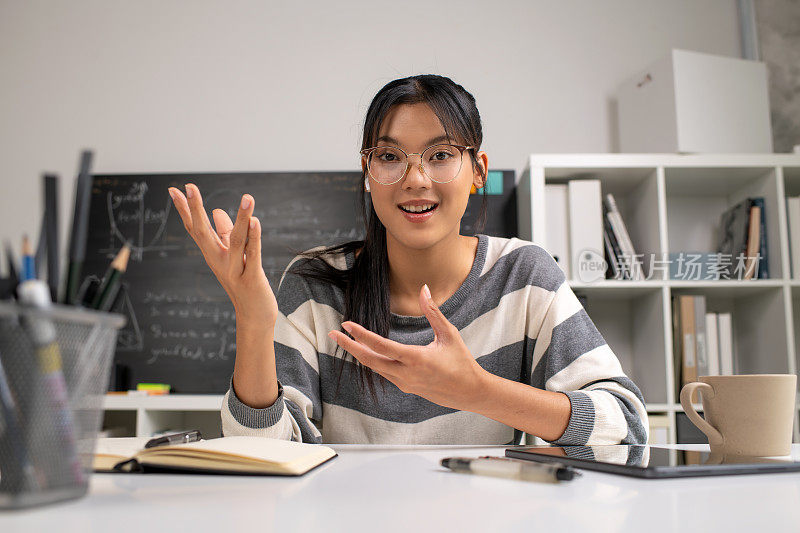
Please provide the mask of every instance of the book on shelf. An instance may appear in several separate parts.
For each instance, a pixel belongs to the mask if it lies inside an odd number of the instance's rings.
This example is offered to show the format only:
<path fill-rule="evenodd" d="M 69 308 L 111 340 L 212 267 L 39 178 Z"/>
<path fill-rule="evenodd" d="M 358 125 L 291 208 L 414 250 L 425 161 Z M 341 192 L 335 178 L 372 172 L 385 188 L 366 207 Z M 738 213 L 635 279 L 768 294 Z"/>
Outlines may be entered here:
<path fill-rule="evenodd" d="M 761 208 L 757 206 L 751 206 L 750 213 L 746 251 L 745 258 L 746 256 L 744 279 L 748 280 L 758 276 L 759 274 L 756 269 L 758 268 L 758 255 L 761 249 L 760 236 L 760 228 Z"/>
<path fill-rule="evenodd" d="M 613 240 L 613 235 L 610 229 L 607 218 L 604 221 L 604 229 L 603 233 L 605 254 L 606 261 L 608 266 L 606 274 L 606 278 L 613 278 L 624 279 L 626 274 L 623 270 L 622 272 L 617 258 L 621 255 L 617 242 Z"/>
<path fill-rule="evenodd" d="M 594 254 L 602 256 L 604 247 L 603 234 L 603 221 L 600 179 L 576 179 L 568 181 L 569 211 L 569 235 L 570 269 L 573 277 L 585 282 L 594 281 L 603 277 L 605 272 L 596 272 L 581 266 L 587 253 L 591 259 Z"/>
<path fill-rule="evenodd" d="M 680 387 L 697 380 L 696 342 L 694 296 L 690 295 L 677 295 L 678 314 L 679 342 L 678 347 L 680 355 L 680 362 L 681 374 Z"/>
<path fill-rule="evenodd" d="M 669 431 L 670 427 L 669 418 L 667 415 L 662 415 L 650 414 L 648 416 L 649 430 L 649 438 L 647 444 L 652 445 L 665 445 L 669 443 Z"/>
<path fill-rule="evenodd" d="M 706 300 L 705 296 L 693 296 L 694 309 L 695 331 L 695 351 L 697 370 L 697 376 L 709 375 L 709 364 L 707 352 L 706 312 Z"/>
<path fill-rule="evenodd" d="M 760 211 L 760 216 L 758 217 L 759 231 L 759 243 L 758 250 L 759 254 L 758 267 L 758 279 L 769 279 L 768 256 L 768 251 L 766 231 L 766 216 L 765 201 L 763 197 L 751 198 L 751 208 L 758 207 Z"/>
<path fill-rule="evenodd" d="M 546 206 L 548 218 L 546 240 L 547 251 L 551 254 L 564 272 L 567 279 L 571 279 L 570 267 L 569 236 L 569 200 L 567 184 L 546 184 L 545 189 Z"/>
<path fill-rule="evenodd" d="M 131 471 L 186 472 L 281 475 L 297 476 L 305 473 L 337 455 L 333 449 L 322 445 L 246 436 L 231 436 L 193 442 L 144 448 L 149 437 L 107 438 L 97 439 L 93 461 L 93 469 L 98 472 Z"/>
<path fill-rule="evenodd" d="M 731 312 L 707 312 L 706 296 L 700 295 L 678 295 L 673 300 L 673 336 L 675 369 L 677 389 L 675 396 L 679 396 L 681 387 L 695 380 L 700 376 L 713 375 L 731 375 L 735 373 L 734 345 Z"/>
<path fill-rule="evenodd" d="M 766 225 L 764 199 L 760 197 L 744 199 L 730 208 L 723 213 L 720 220 L 720 230 L 717 251 L 731 259 L 720 266 L 720 270 L 722 279 L 736 279 L 741 275 L 741 279 L 765 279 L 769 278 L 768 263 L 768 250 L 766 236 Z M 743 272 L 738 264 L 740 256 L 744 256 L 745 260 Z"/>
<path fill-rule="evenodd" d="M 718 313 L 718 341 L 720 361 L 719 365 L 720 371 L 720 375 L 733 375 L 735 372 L 735 363 L 733 341 L 732 318 L 731 313 Z"/>
<path fill-rule="evenodd" d="M 610 259 L 616 259 L 617 264 L 624 270 L 626 279 L 641 280 L 645 279 L 641 264 L 636 255 L 635 249 L 631 240 L 626 226 L 617 205 L 614 195 L 608 192 L 603 199 L 603 205 L 605 218 L 608 224 L 603 226 L 609 234 L 609 240 L 616 243 L 620 251 L 615 251 L 616 257 Z"/>
<path fill-rule="evenodd" d="M 720 375 L 720 369 L 719 341 L 718 336 L 718 314 L 713 312 L 705 314 L 706 332 L 706 347 L 708 366 L 708 371 L 707 375 Z"/>
<path fill-rule="evenodd" d="M 789 230 L 789 239 L 792 276 L 796 279 L 800 278 L 800 196 L 796 196 L 787 198 L 787 218 Z"/>

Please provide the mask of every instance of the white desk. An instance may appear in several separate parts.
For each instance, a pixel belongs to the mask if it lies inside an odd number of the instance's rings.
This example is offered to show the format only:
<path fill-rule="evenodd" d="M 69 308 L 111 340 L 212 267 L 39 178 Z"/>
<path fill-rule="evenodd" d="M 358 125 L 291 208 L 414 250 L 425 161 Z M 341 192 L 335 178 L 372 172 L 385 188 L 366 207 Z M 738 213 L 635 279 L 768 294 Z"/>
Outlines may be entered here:
<path fill-rule="evenodd" d="M 503 447 L 385 447 L 343 445 L 336 447 L 339 457 L 301 478 L 166 475 L 94 474 L 87 498 L 38 509 L 0 514 L 0 529 L 3 533 L 41 531 L 51 533 L 153 531 L 161 532 L 250 531 L 439 531 L 515 531 L 563 532 L 583 531 L 616 532 L 757 531 L 800 531 L 800 473 L 655 480 L 645 480 L 586 471 L 581 478 L 556 485 L 532 483 L 454 473 L 439 467 L 439 458 L 455 455 L 502 455 Z M 682 445 L 682 449 L 708 449 L 702 445 Z M 800 444 L 794 444 L 793 455 L 800 458 Z"/>

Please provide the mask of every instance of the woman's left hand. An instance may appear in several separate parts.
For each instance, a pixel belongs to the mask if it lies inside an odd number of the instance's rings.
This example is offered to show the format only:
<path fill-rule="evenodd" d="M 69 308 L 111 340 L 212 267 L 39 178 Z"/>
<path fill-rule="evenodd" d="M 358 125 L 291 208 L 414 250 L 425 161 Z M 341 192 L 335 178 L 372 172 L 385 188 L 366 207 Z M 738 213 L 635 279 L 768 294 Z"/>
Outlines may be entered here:
<path fill-rule="evenodd" d="M 405 345 L 380 336 L 353 322 L 347 321 L 341 324 L 354 338 L 350 338 L 339 331 L 330 331 L 329 336 L 340 346 L 355 357 L 358 361 L 392 382 L 402 391 L 423 397 L 436 404 L 459 410 L 468 410 L 481 396 L 482 378 L 486 373 L 475 360 L 467 348 L 457 328 L 449 322 L 430 297 L 426 284 L 420 291 L 420 305 L 434 332 L 434 340 L 426 346 Z"/>

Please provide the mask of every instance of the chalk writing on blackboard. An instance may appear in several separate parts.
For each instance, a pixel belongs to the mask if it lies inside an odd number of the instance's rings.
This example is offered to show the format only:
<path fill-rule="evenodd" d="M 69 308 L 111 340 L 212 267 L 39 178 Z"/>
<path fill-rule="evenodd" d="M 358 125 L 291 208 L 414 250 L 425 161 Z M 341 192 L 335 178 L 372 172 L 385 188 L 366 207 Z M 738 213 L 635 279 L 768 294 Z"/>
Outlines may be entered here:
<path fill-rule="evenodd" d="M 273 291 L 277 292 L 281 274 L 296 253 L 317 246 L 334 244 L 363 238 L 357 208 L 359 173 L 247 173 L 243 174 L 160 175 L 117 175 L 95 176 L 90 217 L 91 233 L 87 249 L 86 274 L 102 275 L 110 260 L 124 242 L 130 242 L 132 253 L 125 280 L 128 289 L 123 304 L 128 323 L 119 336 L 115 360 L 129 369 L 130 386 L 147 381 L 170 383 L 174 391 L 188 393 L 220 393 L 227 389 L 236 353 L 235 314 L 229 298 L 206 264 L 201 252 L 186 231 L 167 193 L 168 187 L 193 182 L 200 188 L 209 217 L 212 209 L 224 209 L 234 221 L 243 192 L 251 193 L 256 201 L 255 215 L 262 222 L 262 263 Z"/>

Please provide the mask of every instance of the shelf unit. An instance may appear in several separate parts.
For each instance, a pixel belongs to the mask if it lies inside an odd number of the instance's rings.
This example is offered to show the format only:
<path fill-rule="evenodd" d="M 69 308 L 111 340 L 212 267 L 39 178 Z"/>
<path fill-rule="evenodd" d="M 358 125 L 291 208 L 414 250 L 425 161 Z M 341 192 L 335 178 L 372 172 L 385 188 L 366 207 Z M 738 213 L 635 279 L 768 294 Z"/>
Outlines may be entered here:
<path fill-rule="evenodd" d="M 677 396 L 673 366 L 671 298 L 679 294 L 705 294 L 709 312 L 732 312 L 737 373 L 797 373 L 800 339 L 795 333 L 800 325 L 800 280 L 791 278 L 785 197 L 800 194 L 800 156 L 787 154 L 562 154 L 530 156 L 517 186 L 519 237 L 547 247 L 547 207 L 544 201 L 545 184 L 565 183 L 574 179 L 600 179 L 603 194 L 613 192 L 637 253 L 664 259 L 671 252 L 715 252 L 720 214 L 746 197 L 759 196 L 765 198 L 769 279 L 744 281 L 734 280 L 686 281 L 669 280 L 667 272 L 657 271 L 645 281 L 605 280 L 591 283 L 569 280 L 574 291 L 587 296 L 586 310 L 619 358 L 624 370 L 641 388 L 649 413 L 669 416 L 669 442 L 676 443 L 675 414 L 683 411 Z M 796 411 L 794 441 L 798 442 L 798 419 Z"/>
<path fill-rule="evenodd" d="M 204 438 L 212 438 L 221 436 L 220 410 L 222 403 L 223 395 L 181 394 L 158 396 L 118 395 L 114 394 L 104 397 L 104 428 L 123 428 L 124 434 L 119 436 L 150 436 L 155 433 L 176 429 L 199 429 Z"/>

